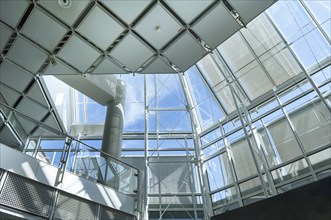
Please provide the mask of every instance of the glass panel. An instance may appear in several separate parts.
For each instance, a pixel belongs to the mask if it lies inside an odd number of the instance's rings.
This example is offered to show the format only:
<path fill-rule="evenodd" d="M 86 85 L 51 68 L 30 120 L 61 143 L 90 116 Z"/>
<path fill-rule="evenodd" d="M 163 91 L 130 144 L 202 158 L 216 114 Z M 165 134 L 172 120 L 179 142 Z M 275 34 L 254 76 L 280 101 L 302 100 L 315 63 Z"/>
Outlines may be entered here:
<path fill-rule="evenodd" d="M 293 49 L 302 63 L 305 68 L 308 68 L 328 57 L 329 57 L 331 53 L 331 49 L 329 44 L 317 28 L 315 23 L 312 20 L 299 1 L 278 1 L 275 5 L 268 10 L 268 12 L 277 26 Z"/>
<path fill-rule="evenodd" d="M 234 75 L 239 78 L 238 79 L 240 83 L 243 87 L 246 92 L 251 99 L 254 99 L 272 89 L 274 85 L 270 81 L 265 72 L 257 63 L 252 63 L 252 65 L 246 66 L 250 68 L 245 68 L 245 72 L 241 71 Z"/>
<path fill-rule="evenodd" d="M 173 208 L 193 208 L 193 204 L 192 197 L 190 196 L 162 196 L 161 199 L 161 207 L 164 208 L 170 209 Z"/>
<path fill-rule="evenodd" d="M 192 66 L 186 73 L 188 81 L 189 87 L 197 113 L 201 127 L 204 128 L 215 123 L 223 117 L 223 113 L 207 86 L 203 81 L 196 68 Z M 208 68 L 207 66 L 203 68 Z"/>
<path fill-rule="evenodd" d="M 122 151 L 121 155 L 122 157 L 122 160 L 124 160 L 123 158 L 130 157 L 139 157 L 137 156 L 141 157 L 144 157 L 145 153 L 144 155 L 144 151 Z"/>
<path fill-rule="evenodd" d="M 134 175 L 138 172 L 131 167 L 119 161 L 107 156 L 83 143 L 79 143 L 77 148 L 74 154 L 71 154 L 72 158 L 73 164 L 71 171 L 77 175 L 90 180 L 95 181 L 99 181 L 123 193 L 133 193 L 137 188 L 137 177 Z M 93 142 L 95 141 L 91 140 Z"/>
<path fill-rule="evenodd" d="M 331 145 L 331 117 L 329 111 L 325 108 L 323 104 L 319 102 L 314 102 L 301 109 L 289 115 L 293 125 L 295 128 L 304 147 L 307 152 L 309 152 L 320 147 Z"/>
<path fill-rule="evenodd" d="M 149 117 L 149 131 L 168 132 L 191 132 L 191 121 L 189 113 L 186 111 L 158 111 L 156 115 L 156 112 L 150 112 Z"/>
<path fill-rule="evenodd" d="M 203 154 L 206 158 L 207 157 L 217 152 L 223 148 L 224 148 L 224 144 L 222 139 L 221 141 L 219 141 L 203 149 Z"/>
<path fill-rule="evenodd" d="M 85 178 L 90 179 L 101 180 L 104 178 L 100 176 L 104 176 L 105 174 L 105 170 L 106 164 L 105 159 L 100 157 L 100 152 L 93 149 L 79 142 L 78 147 L 78 148 L 76 152 L 76 157 L 74 161 L 73 170 L 74 173 Z M 103 170 L 102 175 L 100 172 L 99 174 L 100 170 L 99 166 L 103 167 L 102 172 Z"/>
<path fill-rule="evenodd" d="M 180 149 L 185 150 L 187 149 L 185 141 L 185 139 L 167 139 L 159 138 L 161 139 L 153 140 L 149 139 L 149 149 L 158 149 L 163 150 Z"/>
<path fill-rule="evenodd" d="M 314 154 L 310 156 L 309 155 L 309 159 L 312 165 L 315 170 L 330 167 L 331 165 L 331 148 L 328 148 L 324 150 Z"/>
<path fill-rule="evenodd" d="M 307 176 L 309 177 L 306 177 L 297 181 L 291 183 L 280 187 L 278 188 L 277 189 L 278 193 L 280 194 L 294 189 L 314 182 L 314 180 L 312 176 Z"/>
<path fill-rule="evenodd" d="M 35 149 L 37 146 L 37 141 L 39 140 L 34 140 L 30 139 L 28 144 L 25 150 L 25 153 L 28 155 L 33 156 L 33 154 L 35 150 Z"/>
<path fill-rule="evenodd" d="M 148 106 L 152 108 L 173 108 L 186 107 L 186 102 L 181 84 L 180 83 L 178 75 L 172 74 L 161 74 L 157 75 L 147 76 L 148 82 Z"/>
<path fill-rule="evenodd" d="M 293 99 L 303 93 L 312 88 L 310 84 L 306 81 L 304 82 L 299 84 L 292 87 L 286 91 L 279 95 L 279 98 L 282 103 L 284 103 L 292 99 Z"/>
<path fill-rule="evenodd" d="M 308 33 L 307 34 L 304 38 L 302 38 L 295 42 L 292 46 L 305 68 L 308 68 L 312 66 L 317 63 L 319 63 L 323 60 L 330 57 L 331 53 L 331 49 L 330 45 L 325 39 L 322 35 L 319 30 L 315 29 L 315 30 Z"/>
<path fill-rule="evenodd" d="M 245 42 L 242 38 L 241 34 L 238 32 L 232 36 L 218 47 L 217 49 L 219 50 L 226 62 L 230 68 L 234 73 L 238 71 L 249 63 L 251 62 L 255 59 L 254 56 L 249 49 Z"/>
<path fill-rule="evenodd" d="M 248 145 L 247 140 L 242 140 L 240 141 L 235 143 L 231 145 L 231 151 L 232 153 L 235 170 L 238 180 L 240 180 L 253 175 L 257 174 L 257 169 L 254 162 L 251 152 Z"/>
<path fill-rule="evenodd" d="M 223 126 L 225 133 L 226 134 L 227 134 L 238 128 L 242 126 L 240 121 L 239 118 L 236 118 L 224 124 Z"/>
<path fill-rule="evenodd" d="M 283 49 L 281 50 L 276 53 L 270 58 L 264 61 L 263 62 L 264 67 L 265 67 L 269 74 L 272 78 L 276 85 L 279 85 L 284 82 L 301 72 L 301 70 L 299 66 L 296 61 L 291 54 L 288 49 Z"/>
<path fill-rule="evenodd" d="M 250 180 L 249 180 L 240 184 L 239 185 L 240 190 L 241 192 L 241 196 L 243 197 L 247 195 L 254 194 L 263 190 L 262 189 L 261 183 L 258 177 L 255 178 Z"/>
<path fill-rule="evenodd" d="M 60 80 L 53 76 L 49 76 L 47 75 L 41 77 L 44 79 L 50 94 L 52 98 L 58 113 L 67 131 L 69 130 L 68 128 L 70 125 L 70 121 L 67 119 L 69 119 L 71 114 L 70 99 L 70 94 L 69 96 L 70 91 L 70 87 L 66 84 L 64 83 Z"/>
<path fill-rule="evenodd" d="M 233 202 L 235 203 L 228 204 L 221 208 L 216 209 L 214 210 L 214 214 L 216 215 L 227 212 L 231 210 L 233 210 L 240 207 L 238 202 Z"/>
<path fill-rule="evenodd" d="M 302 159 L 297 161 L 282 167 L 275 170 L 271 172 L 273 178 L 275 183 L 276 184 L 295 178 L 301 175 L 303 175 L 309 173 L 309 170 L 307 162 L 306 163 L 305 159 Z"/>
<path fill-rule="evenodd" d="M 331 83 L 329 83 L 321 87 L 320 88 L 320 92 L 322 93 L 323 97 L 324 97 L 329 101 L 327 102 L 331 103 L 331 98 L 330 94 L 331 88 Z"/>
<path fill-rule="evenodd" d="M 243 29 L 240 30 L 245 37 L 249 44 L 252 48 L 258 57 L 273 50 L 276 45 L 281 44 L 282 40 L 278 34 L 273 28 L 265 14 L 262 14 L 250 22 L 248 23 L 247 28 Z"/>
<path fill-rule="evenodd" d="M 125 140 L 125 138 L 122 142 L 122 149 L 144 149 L 145 147 L 145 141 L 143 140 L 138 139 L 130 140 Z"/>
<path fill-rule="evenodd" d="M 144 75 L 137 74 L 135 75 L 127 74 L 123 74 L 118 76 L 118 78 L 124 81 L 126 85 L 125 107 L 124 122 L 124 132 L 143 132 L 144 130 L 145 111 L 144 94 Z"/>
<path fill-rule="evenodd" d="M 312 75 L 312 78 L 316 85 L 318 86 L 325 82 L 326 82 L 326 81 L 331 79 L 331 67 L 329 64 L 329 66 L 317 72 L 316 74 Z M 331 89 L 331 85 L 329 89 L 330 91 Z"/>
<path fill-rule="evenodd" d="M 86 98 L 86 122 L 89 123 L 102 123 L 102 125 L 105 121 L 105 119 L 107 107 L 99 104 L 93 100 L 87 97 Z"/>
<path fill-rule="evenodd" d="M 170 193 L 177 194 L 183 192 L 191 192 L 192 189 L 191 188 L 189 176 L 191 173 L 188 168 L 188 163 L 182 163 L 177 161 L 182 160 L 186 160 L 186 157 L 164 157 L 160 158 L 152 158 L 153 162 L 149 164 L 150 172 L 151 172 L 150 179 L 150 189 L 149 193 Z M 173 160 L 173 163 L 169 162 Z M 156 164 L 154 162 L 158 161 Z M 161 162 L 166 161 L 168 162 Z"/>
<path fill-rule="evenodd" d="M 61 156 L 63 147 L 64 147 L 64 140 L 42 140 L 39 147 L 36 157 L 38 159 L 45 162 L 53 165 L 57 167 L 60 163 Z"/>
<path fill-rule="evenodd" d="M 206 134 L 200 138 L 203 146 L 207 145 L 208 144 L 218 138 L 221 137 L 221 132 L 219 128 L 216 129 Z"/>
<path fill-rule="evenodd" d="M 235 103 L 234 103 L 231 91 L 228 85 L 225 86 L 217 89 L 215 93 L 220 100 L 222 101 L 224 108 L 227 113 L 231 113 L 232 112 L 236 109 L 235 107 Z M 241 95 L 242 100 L 244 100 L 242 96 Z M 233 83 L 233 85 L 237 85 L 235 84 Z M 240 93 L 239 93 L 237 94 L 242 94 Z"/>
<path fill-rule="evenodd" d="M 231 203 L 232 203 L 238 199 L 238 196 L 234 186 L 230 188 L 226 189 L 211 195 L 212 199 L 213 206 L 215 206 L 221 204 L 222 206 L 226 206 Z"/>
<path fill-rule="evenodd" d="M 223 187 L 233 182 L 233 178 L 232 178 L 230 166 L 227 155 L 228 154 L 224 153 L 219 156 L 215 157 L 211 159 L 206 162 L 207 171 L 209 182 L 211 192 L 212 191 Z"/>
<path fill-rule="evenodd" d="M 330 19 L 331 21 L 330 15 L 331 7 L 328 1 L 320 0 L 321 1 L 316 0 L 314 1 L 304 0 L 304 2 L 317 20 L 320 25 L 322 25 L 322 27 L 327 34 L 328 34 L 329 38 L 331 38 L 330 29 Z"/>
<path fill-rule="evenodd" d="M 276 147 L 275 151 L 277 152 L 280 158 L 280 162 L 285 162 L 298 156 L 302 155 L 302 153 L 296 140 L 291 130 L 289 125 L 285 119 L 276 122 L 272 124 L 267 127 L 269 131 L 272 138 L 272 140 Z"/>
<path fill-rule="evenodd" d="M 212 86 L 213 87 L 220 82 L 225 80 L 224 76 L 220 69 L 218 67 L 214 60 L 212 59 L 211 55 L 207 55 L 201 60 L 197 63 L 197 65 L 201 72 L 207 77 L 208 81 Z"/>
<path fill-rule="evenodd" d="M 312 103 L 317 97 L 317 93 L 315 91 L 310 93 L 290 103 L 284 107 L 284 108 L 288 114 L 289 113 L 296 111 L 301 107 L 308 104 Z"/>
<path fill-rule="evenodd" d="M 76 103 L 75 108 L 75 122 L 78 123 L 85 123 L 85 119 L 84 100 L 84 95 L 80 93 L 77 91 L 75 91 L 75 98 Z"/>
<path fill-rule="evenodd" d="M 316 26 L 312 21 L 304 9 L 299 1 L 277 1 L 274 5 L 267 10 L 268 13 L 288 42 L 290 44 L 301 38 L 304 34 L 308 33 L 313 30 Z"/>
<path fill-rule="evenodd" d="M 254 119 L 264 114 L 269 111 L 278 107 L 279 106 L 278 103 L 275 99 L 272 99 L 258 106 L 252 110 L 250 112 L 251 118 Z"/>
<path fill-rule="evenodd" d="M 277 148 L 271 136 L 270 132 L 266 129 L 263 128 L 258 130 L 258 136 L 260 139 L 263 151 L 268 164 L 271 167 L 282 163 L 282 161 Z"/>
<path fill-rule="evenodd" d="M 231 143 L 235 142 L 235 141 L 240 139 L 244 137 L 245 135 L 244 131 L 245 130 L 241 129 L 237 131 L 228 136 L 226 136 L 227 140 Z"/>
<path fill-rule="evenodd" d="M 266 125 L 270 124 L 279 119 L 284 117 L 284 115 L 282 111 L 282 109 L 281 111 L 280 109 L 276 111 L 271 113 L 271 114 L 266 115 L 263 119 L 263 120 Z"/>
<path fill-rule="evenodd" d="M 244 200 L 243 201 L 244 205 L 248 205 L 262 200 L 267 198 L 263 195 L 265 194 L 258 194 L 260 195 L 253 196 Z"/>

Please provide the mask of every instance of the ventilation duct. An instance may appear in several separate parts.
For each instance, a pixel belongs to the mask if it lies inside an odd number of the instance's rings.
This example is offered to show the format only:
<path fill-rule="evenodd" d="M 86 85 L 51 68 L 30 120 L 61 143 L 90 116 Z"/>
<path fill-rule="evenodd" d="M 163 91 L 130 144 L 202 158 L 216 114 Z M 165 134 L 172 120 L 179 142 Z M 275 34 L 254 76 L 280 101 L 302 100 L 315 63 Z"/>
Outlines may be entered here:
<path fill-rule="evenodd" d="M 121 157 L 122 137 L 123 129 L 124 109 L 126 89 L 125 83 L 121 80 L 117 80 L 115 97 L 113 101 L 110 102 L 107 106 L 107 111 L 105 121 L 102 146 L 102 151 L 110 155 L 119 159 Z"/>

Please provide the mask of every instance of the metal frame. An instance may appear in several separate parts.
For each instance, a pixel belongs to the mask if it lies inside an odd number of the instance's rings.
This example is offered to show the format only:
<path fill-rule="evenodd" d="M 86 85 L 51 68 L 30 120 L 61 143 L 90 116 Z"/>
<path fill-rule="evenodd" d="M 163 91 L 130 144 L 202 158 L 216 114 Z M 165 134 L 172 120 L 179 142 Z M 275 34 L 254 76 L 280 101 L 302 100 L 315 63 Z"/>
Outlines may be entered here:
<path fill-rule="evenodd" d="M 122 151 L 144 151 L 144 174 L 142 184 L 145 188 L 137 198 L 141 198 L 141 215 L 142 219 L 148 219 L 148 211 L 158 211 L 161 217 L 168 210 L 176 210 L 187 211 L 184 207 L 171 209 L 163 208 L 161 202 L 162 196 L 171 196 L 175 197 L 186 196 L 191 196 L 193 201 L 192 208 L 188 210 L 194 212 L 194 218 L 198 219 L 198 212 L 203 211 L 206 219 L 213 215 L 215 210 L 225 206 L 221 205 L 212 206 L 211 196 L 216 193 L 234 187 L 239 198 L 226 205 L 238 202 L 239 206 L 244 206 L 244 200 L 262 194 L 266 197 L 276 195 L 280 187 L 308 177 L 313 177 L 314 181 L 318 180 L 317 173 L 331 168 L 325 167 L 315 170 L 308 157 L 331 147 L 323 146 L 310 152 L 306 151 L 301 140 L 292 123 L 290 115 L 283 107 L 312 92 L 316 92 L 318 97 L 317 101 L 321 101 L 326 109 L 331 113 L 331 107 L 325 96 L 320 92 L 319 88 L 312 79 L 311 74 L 318 71 L 323 67 L 330 65 L 330 61 L 326 60 L 323 65 L 319 65 L 311 72 L 305 69 L 291 47 L 276 26 L 268 14 L 266 16 L 300 67 L 303 72 L 280 85 L 274 91 L 270 91 L 251 101 L 245 90 L 234 75 L 219 50 L 215 49 L 210 56 L 223 73 L 225 78 L 228 82 L 233 100 L 236 106 L 235 111 L 227 114 L 221 100 L 216 96 L 213 88 L 209 85 L 205 76 L 196 63 L 195 67 L 198 73 L 223 113 L 225 118 L 207 128 L 201 128 L 197 114 L 197 110 L 194 105 L 192 94 L 189 90 L 187 76 L 182 73 L 178 73 L 179 78 L 187 104 L 187 108 L 158 108 L 158 83 L 155 77 L 155 95 L 156 107 L 151 109 L 148 105 L 147 94 L 147 86 L 146 74 L 144 78 L 144 104 L 145 110 L 144 117 L 144 132 L 124 134 L 123 138 L 133 140 L 137 139 L 144 140 L 144 148 L 138 149 L 126 149 Z M 264 117 L 278 110 L 282 112 L 282 117 L 272 122 L 283 119 L 288 123 L 302 154 L 292 159 L 270 167 L 260 146 L 257 132 L 262 129 L 266 132 L 269 143 L 275 147 L 270 133 L 264 121 Z M 150 173 L 150 163 L 160 165 L 158 161 L 151 161 L 151 159 L 158 159 L 162 157 L 161 152 L 168 151 L 181 151 L 185 153 L 177 163 L 185 163 L 189 176 L 190 192 L 172 194 L 161 192 L 161 187 L 159 182 L 159 193 L 148 193 Z M 237 140 L 247 139 L 249 148 L 258 172 L 244 179 L 238 180 L 234 163 L 231 158 L 231 144 L 228 140 L 229 135 L 244 130 L 244 135 Z M 225 153 L 227 154 L 230 166 L 230 171 L 234 182 L 212 191 L 210 189 L 206 166 L 206 162 Z M 192 133 L 182 132 L 159 132 L 158 111 L 185 111 L 191 116 Z M 275 184 L 271 172 L 302 159 L 306 161 L 310 172 L 280 183 Z M 279 94 L 301 82 L 307 82 L 313 87 L 281 104 Z M 254 179 L 259 178 L 263 189 L 243 196 L 240 188 L 240 184 Z M 81 38 L 78 33 L 70 33 L 72 27 L 62 24 L 63 22 L 58 20 L 49 12 L 37 3 L 31 1 L 30 7 L 36 7 L 62 25 L 69 31 L 60 42 L 67 42 L 71 36 L 75 35 Z M 252 119 L 250 111 L 270 100 L 276 101 L 279 105 Z M 163 139 L 185 139 L 185 148 L 159 149 Z M 62 136 L 67 136 L 63 131 L 59 131 L 33 119 L 28 117 L 7 105 L 0 103 L 3 106 L 35 123 L 39 126 L 50 130 Z M 19 29 L 15 30 L 10 29 L 15 32 L 14 37 L 21 37 L 49 55 L 57 54 L 60 47 L 52 51 L 48 51 L 36 42 L 19 33 Z M 222 135 L 202 147 L 201 137 L 215 129 L 220 129 Z M 224 140 L 224 148 L 206 157 L 202 154 L 204 149 L 221 140 Z M 150 112 L 156 112 L 156 132 L 150 132 L 148 126 Z M 267 75 L 271 83 L 276 86 L 274 82 L 241 32 L 242 38 Z M 242 125 L 226 133 L 224 125 L 237 118 Z M 159 209 L 149 207 L 149 197 L 159 197 Z M 2 56 L 1 59 L 5 60 L 35 77 L 39 86 L 44 86 L 38 83 L 39 75 L 35 75 Z M 299 0 L 317 27 L 321 29 L 316 20 L 303 1 Z M 244 103 L 245 100 L 241 100 L 233 87 L 234 82 L 239 90 L 249 103 Z M 263 166 L 263 171 L 259 169 L 257 159 L 254 154 L 256 149 Z M 89 3 L 89 8 L 100 6 L 104 11 L 106 7 L 101 3 Z M 149 140 L 156 140 L 157 149 L 150 149 Z M 199 208 L 196 199 L 200 195 L 204 204 L 203 208 Z M 194 148 L 189 148 L 187 144 L 187 138 L 193 139 Z M 262 128 L 255 128 L 253 123 L 261 120 Z M 194 169 L 198 171 L 198 183 L 195 182 Z M 201 192 L 194 191 L 196 185 L 200 185 Z M 92 47 L 100 52 L 100 48 L 89 43 Z M 210 9 L 218 3 L 212 3 L 206 11 Z M 262 175 L 267 175 L 267 186 Z M 202 13 L 192 24 L 203 17 Z M 182 30 L 177 36 L 181 36 L 186 30 Z M 156 3 L 151 3 L 148 8 L 154 7 Z M 121 37 L 127 36 L 129 32 L 125 32 Z M 156 155 L 149 155 L 150 152 L 156 152 Z M 76 22 L 73 26 L 77 26 L 81 20 Z M 38 150 L 36 146 L 34 153 L 35 156 Z M 84 109 L 84 120 L 86 120 L 86 113 Z M 120 20 L 121 24 L 125 26 L 125 22 Z M 330 41 L 322 30 L 324 37 Z M 173 163 L 173 161 L 162 161 L 162 163 L 169 162 Z M 53 111 L 50 104 L 48 110 Z M 134 37 L 140 38 L 135 32 Z M 107 13 L 113 15 L 107 8 Z M 271 193 L 267 190 L 271 186 Z M 101 63 L 96 60 L 97 66 Z M 304 104 L 301 108 L 308 107 Z M 162 0 L 160 6 L 164 6 Z M 79 18 L 85 18 L 81 14 Z M 177 40 L 173 38 L 172 43 Z M 86 101 L 84 96 L 84 107 Z M 82 38 L 84 42 L 88 40 Z M 169 47 L 170 43 L 164 47 Z M 111 45 L 109 49 L 116 45 Z M 75 97 L 70 97 L 74 101 Z M 191 155 L 192 150 L 195 154 Z M 251 143 L 250 136 L 253 139 Z M 78 139 L 76 149 L 79 143 Z"/>

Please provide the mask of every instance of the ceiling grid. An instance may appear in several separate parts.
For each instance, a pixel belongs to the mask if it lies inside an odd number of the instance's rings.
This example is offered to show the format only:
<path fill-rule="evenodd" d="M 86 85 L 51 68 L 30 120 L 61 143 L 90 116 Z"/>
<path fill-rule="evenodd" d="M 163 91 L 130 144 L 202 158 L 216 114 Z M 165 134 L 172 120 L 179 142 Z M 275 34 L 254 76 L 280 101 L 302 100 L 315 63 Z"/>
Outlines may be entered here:
<path fill-rule="evenodd" d="M 112 0 L 61 0 L 57 1 L 41 0 L 1 0 L 0 28 L 1 32 L 0 46 L 1 52 L 0 62 L 1 74 L 1 93 L 9 105 L 24 113 L 40 110 L 42 114 L 30 116 L 35 119 L 45 121 L 51 120 L 50 125 L 54 124 L 51 118 L 56 118 L 52 110 L 54 105 L 51 100 L 44 94 L 43 87 L 39 82 L 39 76 L 46 75 L 62 76 L 67 75 L 77 77 L 97 75 L 135 73 L 173 73 L 184 72 L 243 26 L 238 21 L 238 17 L 243 12 L 245 22 L 248 22 L 273 3 L 273 0 L 267 0 L 260 6 L 260 1 L 252 1 L 253 7 L 251 12 L 242 11 L 244 7 L 241 3 L 223 0 L 196 0 L 192 1 L 172 0 L 128 0 L 124 1 Z M 228 8 L 229 3 L 238 9 L 234 18 L 233 13 Z M 31 80 L 22 80 L 27 78 Z"/>

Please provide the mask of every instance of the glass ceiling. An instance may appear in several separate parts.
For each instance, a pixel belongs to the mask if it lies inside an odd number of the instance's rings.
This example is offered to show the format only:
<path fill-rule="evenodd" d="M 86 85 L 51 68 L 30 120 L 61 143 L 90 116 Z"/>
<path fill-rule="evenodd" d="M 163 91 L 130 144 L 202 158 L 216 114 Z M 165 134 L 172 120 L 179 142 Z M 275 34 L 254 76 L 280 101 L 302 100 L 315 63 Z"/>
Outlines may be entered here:
<path fill-rule="evenodd" d="M 264 13 L 259 16 L 239 31 L 184 73 L 184 78 L 188 85 L 188 89 L 193 102 L 189 107 L 184 94 L 180 77 L 175 74 L 122 74 L 116 76 L 124 80 L 127 86 L 124 127 L 124 132 L 145 132 L 144 120 L 145 106 L 147 107 L 149 115 L 149 132 L 191 132 L 190 116 L 187 110 L 194 109 L 198 118 L 200 131 L 204 130 L 234 113 L 236 107 L 228 84 L 231 82 L 239 101 L 248 106 L 275 88 L 287 83 L 292 79 L 306 71 L 327 65 L 330 58 L 330 29 L 328 23 L 330 23 L 330 6 L 324 1 L 306 1 L 302 3 L 297 1 L 279 1 Z M 44 76 L 59 113 L 68 131 L 71 124 L 103 124 L 106 109 L 89 98 L 69 88 L 64 89 L 65 85 L 52 77 Z M 146 77 L 146 104 L 144 102 L 144 77 Z"/>
<path fill-rule="evenodd" d="M 178 74 L 122 74 L 116 76 L 125 81 L 127 86 L 126 95 L 122 154 L 123 159 L 146 171 L 150 179 L 148 192 L 150 216 L 165 216 L 168 210 L 180 210 L 187 214 L 188 219 L 200 217 L 202 212 L 216 214 L 289 190 L 302 184 L 299 179 L 309 182 L 321 178 L 331 165 L 326 155 L 330 155 L 330 132 L 331 48 L 330 43 L 331 9 L 328 1 L 277 1 L 275 4 L 186 71 Z M 102 106 L 50 76 L 44 76 L 45 80 L 59 114 L 69 134 L 73 125 L 85 124 L 92 126 L 103 126 L 106 108 Z M 86 134 L 86 139 L 100 139 L 104 130 L 100 129 L 92 135 Z M 201 189 L 207 183 L 206 194 L 211 198 L 206 200 Z M 194 165 L 197 158 L 203 161 L 200 167 Z M 150 161 L 147 169 L 144 160 Z M 178 157 L 177 162 L 173 160 L 172 156 Z M 143 158 L 146 150 L 148 158 Z M 181 182 L 189 185 L 182 187 Z M 188 171 L 192 176 L 184 175 Z"/>
<path fill-rule="evenodd" d="M 258 16 L 205 56 L 183 73 L 114 74 L 126 83 L 124 129 L 121 160 L 138 168 L 144 172 L 144 210 L 150 219 L 201 219 L 231 210 L 284 192 L 331 175 L 331 26 L 331 8 L 329 1 L 293 0 L 281 0 L 273 4 L 269 9 Z M 78 152 L 99 158 L 94 149 L 101 149 L 106 108 L 52 76 L 34 75 L 31 71 L 38 72 L 37 63 L 25 58 L 34 53 L 46 60 L 46 54 L 42 53 L 26 40 L 28 36 L 17 34 L 1 20 L 1 37 L 9 40 L 2 45 L 0 64 L 1 71 L 0 116 L 1 141 L 13 143 L 27 154 L 39 156 L 56 167 L 60 162 L 63 141 L 55 140 L 66 134 L 76 138 L 75 152 L 71 151 L 67 168 L 74 167 Z M 75 57 L 72 63 L 85 65 L 84 59 Z M 30 2 L 30 9 L 36 7 L 44 1 Z M 94 147 L 92 150 L 77 140 Z M 64 68 L 59 59 L 57 68 Z M 104 68 L 111 61 L 107 57 Z M 21 50 L 21 45 L 26 45 L 27 50 Z M 14 58 L 19 59 L 22 65 L 16 63 Z M 134 53 L 129 56 L 135 61 Z M 69 52 L 68 57 L 73 58 Z"/>

